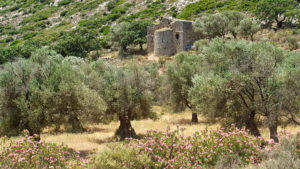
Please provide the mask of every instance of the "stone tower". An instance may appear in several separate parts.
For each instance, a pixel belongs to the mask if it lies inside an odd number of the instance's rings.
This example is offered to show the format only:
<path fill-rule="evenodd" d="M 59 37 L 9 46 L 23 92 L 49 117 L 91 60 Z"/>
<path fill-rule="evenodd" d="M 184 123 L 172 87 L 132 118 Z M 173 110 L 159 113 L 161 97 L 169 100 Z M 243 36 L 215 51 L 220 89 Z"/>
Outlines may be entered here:
<path fill-rule="evenodd" d="M 168 28 L 161 28 L 163 29 L 156 30 L 154 36 L 154 55 L 157 56 L 171 56 L 175 54 L 176 52 L 176 47 L 174 42 L 173 33 L 172 29 Z"/>
<path fill-rule="evenodd" d="M 159 24 L 155 24 L 148 27 L 147 44 L 148 49 L 148 53 L 154 53 L 155 56 L 171 56 L 179 52 L 191 49 L 192 46 L 194 42 L 200 38 L 197 33 L 195 33 L 193 29 L 192 22 L 190 21 L 178 20 L 172 21 L 167 19 L 163 19 Z"/>

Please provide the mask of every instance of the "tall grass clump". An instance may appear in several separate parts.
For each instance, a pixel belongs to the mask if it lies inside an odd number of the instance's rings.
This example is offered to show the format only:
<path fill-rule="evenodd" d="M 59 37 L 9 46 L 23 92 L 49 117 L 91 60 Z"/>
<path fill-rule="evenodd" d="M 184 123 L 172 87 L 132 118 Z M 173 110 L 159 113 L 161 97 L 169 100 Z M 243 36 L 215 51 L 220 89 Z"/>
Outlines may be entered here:
<path fill-rule="evenodd" d="M 129 148 L 128 145 L 120 144 L 113 144 L 108 147 L 110 148 L 101 153 L 96 155 L 89 166 L 89 168 L 95 169 L 93 168 L 104 169 L 130 169 L 135 168 L 137 169 L 148 168 L 149 164 L 151 160 L 147 154 L 141 153 L 138 149 L 134 148 Z"/>

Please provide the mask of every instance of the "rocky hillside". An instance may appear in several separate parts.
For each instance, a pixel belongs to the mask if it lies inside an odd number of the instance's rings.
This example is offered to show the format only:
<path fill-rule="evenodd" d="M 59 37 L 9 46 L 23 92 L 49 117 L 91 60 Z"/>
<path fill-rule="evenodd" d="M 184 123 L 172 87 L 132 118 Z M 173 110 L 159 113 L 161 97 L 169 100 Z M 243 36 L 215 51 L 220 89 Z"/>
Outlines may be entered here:
<path fill-rule="evenodd" d="M 132 21 L 138 19 L 146 19 L 154 21 L 162 17 L 172 17 L 182 19 L 193 19 L 204 12 L 212 12 L 215 10 L 250 10 L 254 8 L 257 0 L 185 0 L 0 0 L 0 47 L 14 46 L 23 45 L 27 40 L 38 39 L 47 44 L 55 43 L 61 35 L 61 32 L 66 31 L 80 27 L 86 28 L 90 30 L 96 30 L 100 32 L 100 36 L 104 37 L 109 36 L 110 26 L 119 22 L 126 21 Z"/>

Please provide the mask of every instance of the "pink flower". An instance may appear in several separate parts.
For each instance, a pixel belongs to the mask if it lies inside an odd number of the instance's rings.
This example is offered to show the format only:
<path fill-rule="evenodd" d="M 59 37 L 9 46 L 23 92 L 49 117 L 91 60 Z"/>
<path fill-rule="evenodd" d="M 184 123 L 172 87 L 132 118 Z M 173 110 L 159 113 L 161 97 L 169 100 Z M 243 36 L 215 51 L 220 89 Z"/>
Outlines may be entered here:
<path fill-rule="evenodd" d="M 270 139 L 268 143 L 270 144 L 274 144 L 276 142 L 272 139 Z"/>
<path fill-rule="evenodd" d="M 17 161 L 20 162 L 21 162 L 25 160 L 25 157 L 21 158 Z"/>

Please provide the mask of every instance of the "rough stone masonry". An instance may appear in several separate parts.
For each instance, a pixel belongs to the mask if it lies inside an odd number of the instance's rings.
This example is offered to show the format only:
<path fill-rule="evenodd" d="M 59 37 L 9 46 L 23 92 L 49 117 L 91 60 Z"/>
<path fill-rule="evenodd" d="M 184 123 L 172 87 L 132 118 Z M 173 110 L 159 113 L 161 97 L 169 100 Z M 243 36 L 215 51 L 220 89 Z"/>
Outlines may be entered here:
<path fill-rule="evenodd" d="M 168 19 L 162 19 L 160 23 L 158 24 L 154 24 L 148 27 L 147 42 L 148 49 L 148 53 L 154 53 L 154 56 L 171 56 L 177 53 L 182 51 L 189 50 L 192 46 L 195 41 L 199 39 L 199 35 L 193 31 L 192 21 L 178 20 L 176 20 L 172 21 Z"/>

